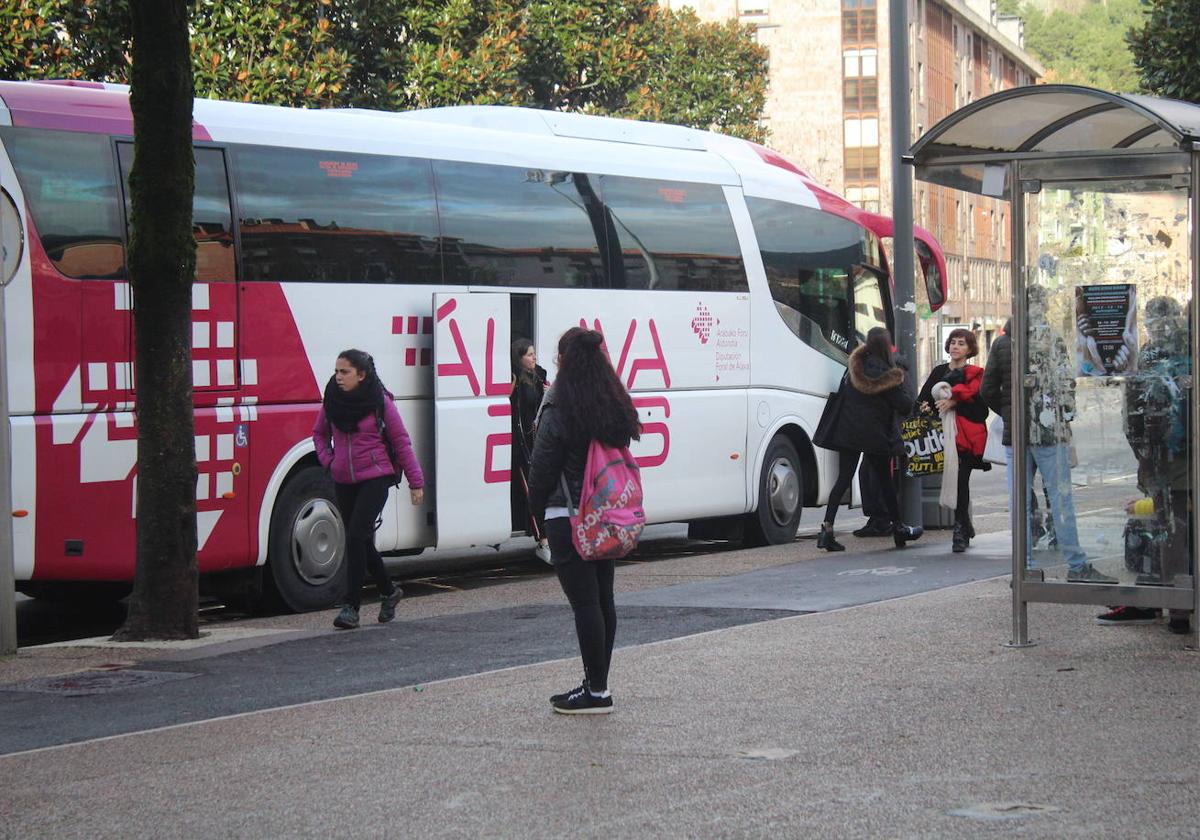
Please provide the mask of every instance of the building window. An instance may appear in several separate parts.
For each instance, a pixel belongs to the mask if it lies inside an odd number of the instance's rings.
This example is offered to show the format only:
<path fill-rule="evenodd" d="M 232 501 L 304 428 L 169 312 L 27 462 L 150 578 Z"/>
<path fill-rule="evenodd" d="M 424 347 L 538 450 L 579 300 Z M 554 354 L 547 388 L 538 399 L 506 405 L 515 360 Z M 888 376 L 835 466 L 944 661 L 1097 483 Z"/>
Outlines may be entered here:
<path fill-rule="evenodd" d="M 769 0 L 739 0 L 738 7 L 738 14 L 742 21 L 751 23 L 760 22 L 765 22 L 769 17 Z"/>
<path fill-rule="evenodd" d="M 848 49 L 844 51 L 844 76 L 848 78 L 867 77 L 877 77 L 878 49 L 871 47 L 869 48 Z"/>
<path fill-rule="evenodd" d="M 871 44 L 875 43 L 877 39 L 876 4 L 875 0 L 843 0 L 842 7 L 843 42 L 848 44 L 852 43 Z"/>
<path fill-rule="evenodd" d="M 879 147 L 879 119 L 875 117 L 856 117 L 845 119 L 845 144 L 846 148 L 867 147 Z"/>
<path fill-rule="evenodd" d="M 878 111 L 878 80 L 874 78 L 847 78 L 844 82 L 844 108 L 845 112 Z"/>

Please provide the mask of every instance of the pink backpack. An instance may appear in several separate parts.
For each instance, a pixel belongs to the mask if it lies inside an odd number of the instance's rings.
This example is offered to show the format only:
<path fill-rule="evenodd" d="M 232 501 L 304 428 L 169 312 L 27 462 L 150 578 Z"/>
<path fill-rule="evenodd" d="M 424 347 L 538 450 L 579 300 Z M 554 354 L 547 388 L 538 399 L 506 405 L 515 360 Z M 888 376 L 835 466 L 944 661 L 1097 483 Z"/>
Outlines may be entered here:
<path fill-rule="evenodd" d="M 645 524 L 640 469 L 627 447 L 610 447 L 597 440 L 592 440 L 589 446 L 579 511 L 571 512 L 569 491 L 564 476 L 562 481 L 567 500 L 574 547 L 583 559 L 591 561 L 622 558 L 633 551 Z"/>

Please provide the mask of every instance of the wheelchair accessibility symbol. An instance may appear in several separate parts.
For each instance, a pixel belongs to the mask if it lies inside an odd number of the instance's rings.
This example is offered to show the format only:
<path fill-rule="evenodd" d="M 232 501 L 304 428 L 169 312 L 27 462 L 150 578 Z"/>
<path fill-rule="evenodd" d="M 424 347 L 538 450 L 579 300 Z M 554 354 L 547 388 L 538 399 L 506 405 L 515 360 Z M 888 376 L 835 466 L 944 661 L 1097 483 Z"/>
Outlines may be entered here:
<path fill-rule="evenodd" d="M 915 567 L 906 567 L 887 566 L 874 568 L 852 569 L 839 572 L 837 576 L 861 576 L 865 575 L 882 576 L 896 576 L 910 574 L 915 571 Z"/>

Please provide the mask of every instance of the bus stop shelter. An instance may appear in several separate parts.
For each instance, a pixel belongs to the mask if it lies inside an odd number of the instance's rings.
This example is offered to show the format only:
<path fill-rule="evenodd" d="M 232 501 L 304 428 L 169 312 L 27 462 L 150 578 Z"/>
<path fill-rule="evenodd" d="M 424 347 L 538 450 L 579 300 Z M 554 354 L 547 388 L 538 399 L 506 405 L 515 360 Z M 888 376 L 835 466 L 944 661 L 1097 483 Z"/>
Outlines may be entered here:
<path fill-rule="evenodd" d="M 1200 513 L 1191 490 L 1200 485 L 1200 400 L 1196 399 L 1193 373 L 1200 369 L 1200 309 L 1195 305 L 1200 246 L 1195 227 L 1200 211 L 1200 105 L 1066 85 L 1043 85 L 1007 90 L 977 101 L 947 116 L 917 141 L 908 154 L 918 180 L 1008 201 L 1008 224 L 1000 226 L 1011 250 L 1010 504 L 1013 520 L 1013 647 L 1030 645 L 1027 605 L 1032 602 L 1119 605 L 1145 611 L 1163 608 L 1176 631 L 1193 615 L 1187 644 L 1199 647 L 1200 578 L 1194 571 Z"/>

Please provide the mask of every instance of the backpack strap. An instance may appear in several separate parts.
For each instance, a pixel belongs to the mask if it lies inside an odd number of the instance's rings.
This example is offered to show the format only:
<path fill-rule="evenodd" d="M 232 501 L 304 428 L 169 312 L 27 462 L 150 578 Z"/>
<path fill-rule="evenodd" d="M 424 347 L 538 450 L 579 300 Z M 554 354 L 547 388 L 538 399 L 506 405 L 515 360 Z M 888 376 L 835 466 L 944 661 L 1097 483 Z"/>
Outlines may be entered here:
<path fill-rule="evenodd" d="M 578 509 L 572 510 L 572 501 L 568 485 L 566 481 L 564 473 L 560 473 L 560 486 L 563 491 L 569 516 L 572 518 L 578 516 Z"/>
<path fill-rule="evenodd" d="M 376 409 L 375 415 L 379 432 L 383 442 L 390 463 L 393 467 L 395 475 L 395 479 L 394 486 L 399 486 L 401 479 L 401 475 L 402 471 L 398 465 L 394 448 L 386 429 L 385 410 L 382 406 Z"/>

